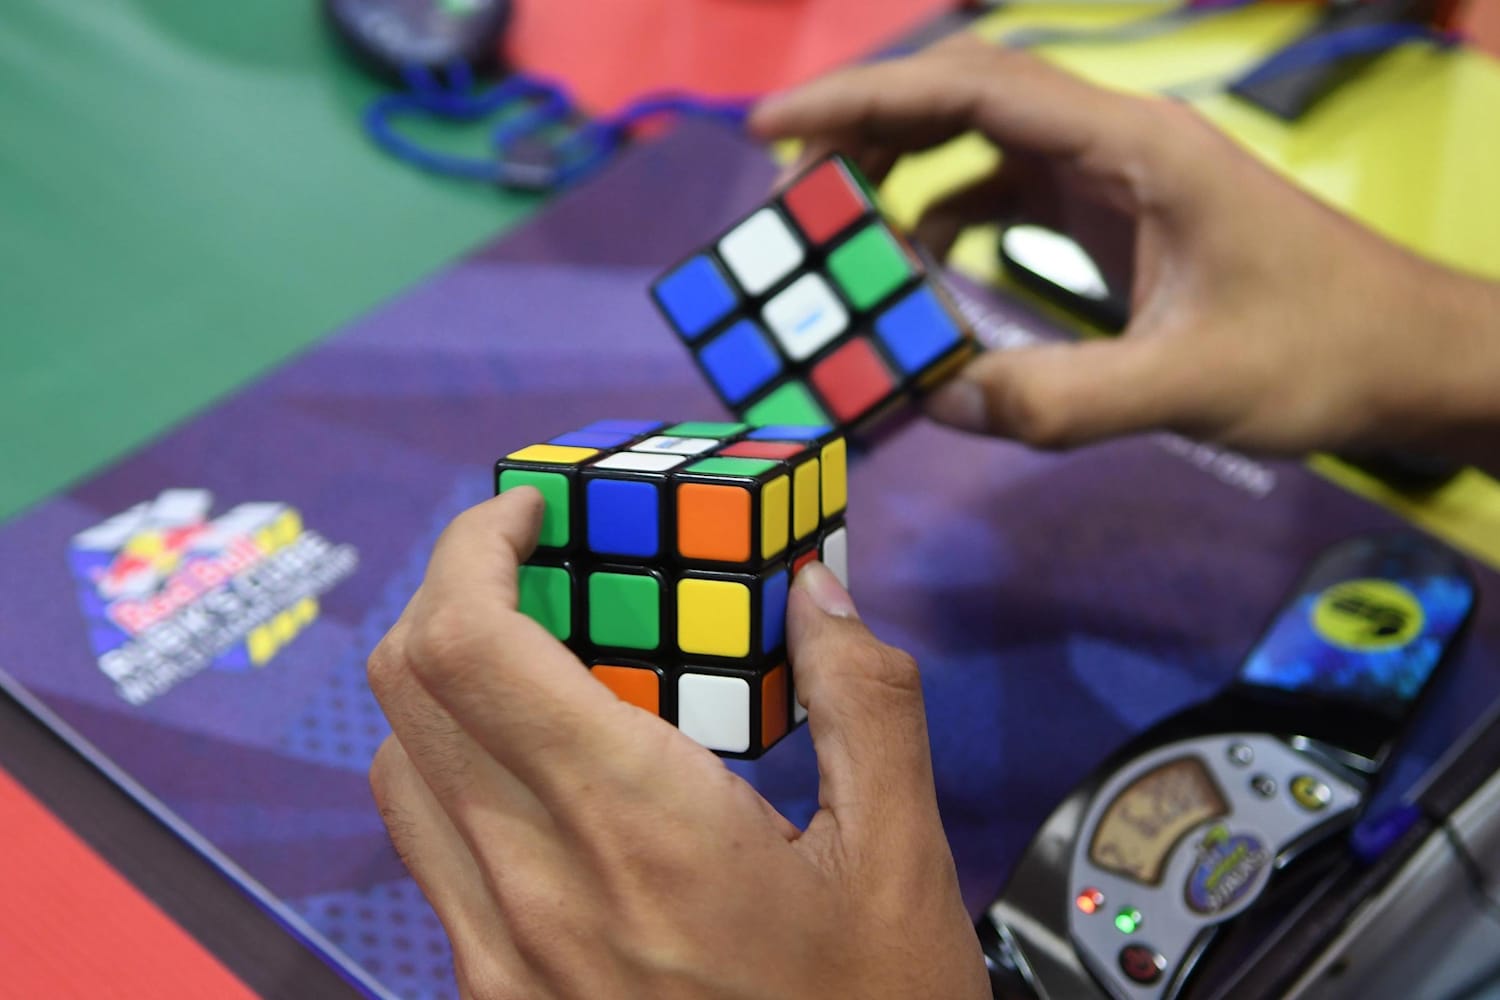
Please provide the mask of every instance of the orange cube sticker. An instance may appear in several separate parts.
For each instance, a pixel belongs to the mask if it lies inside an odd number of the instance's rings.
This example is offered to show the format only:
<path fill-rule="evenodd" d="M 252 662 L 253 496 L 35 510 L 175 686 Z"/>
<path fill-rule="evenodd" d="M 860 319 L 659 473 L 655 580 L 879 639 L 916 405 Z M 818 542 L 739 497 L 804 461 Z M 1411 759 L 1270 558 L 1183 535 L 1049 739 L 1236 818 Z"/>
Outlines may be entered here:
<path fill-rule="evenodd" d="M 736 486 L 687 483 L 679 486 L 677 496 L 678 552 L 686 558 L 742 563 L 749 561 L 751 554 L 751 494 L 746 488 Z"/>

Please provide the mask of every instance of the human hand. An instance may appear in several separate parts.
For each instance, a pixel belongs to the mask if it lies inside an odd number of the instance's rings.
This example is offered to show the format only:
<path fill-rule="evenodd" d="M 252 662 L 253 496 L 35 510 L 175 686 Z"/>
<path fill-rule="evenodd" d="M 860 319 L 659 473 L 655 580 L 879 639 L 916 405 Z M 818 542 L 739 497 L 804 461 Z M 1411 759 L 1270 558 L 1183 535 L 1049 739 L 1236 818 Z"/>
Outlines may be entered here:
<path fill-rule="evenodd" d="M 522 487 L 480 505 L 456 518 L 437 543 L 424 583 L 369 661 L 369 681 L 394 729 L 370 769 L 372 787 L 395 846 L 435 910 L 452 941 L 458 981 L 464 997 L 489 998 L 988 998 L 987 976 L 938 818 L 918 674 L 912 659 L 874 639 L 831 572 L 814 563 L 800 573 L 791 591 L 787 626 L 798 691 L 807 709 L 820 772 L 820 810 L 801 833 L 712 754 L 660 719 L 616 698 L 563 646 L 517 610 L 517 568 L 535 545 L 543 508 L 536 492 Z"/>
<path fill-rule="evenodd" d="M 1500 379 L 1500 289 L 1421 260 L 1311 198 L 1238 148 L 1185 105 L 1103 90 L 1023 53 L 993 47 L 965 34 L 908 58 L 849 68 L 762 103 L 750 123 L 762 138 L 803 138 L 808 160 L 836 149 L 854 157 L 877 184 L 899 156 L 976 129 L 1002 149 L 996 173 L 931 205 L 914 236 L 942 255 L 969 224 L 1005 219 L 1087 231 L 1123 230 L 1134 255 L 1131 323 L 1121 338 L 985 353 L 928 400 L 930 415 L 964 429 L 1012 436 L 1041 447 L 1065 447 L 1159 427 L 1248 449 L 1288 454 L 1323 448 L 1428 447 L 1463 453 L 1465 444 L 1494 443 L 1500 412 L 1492 386 Z"/>

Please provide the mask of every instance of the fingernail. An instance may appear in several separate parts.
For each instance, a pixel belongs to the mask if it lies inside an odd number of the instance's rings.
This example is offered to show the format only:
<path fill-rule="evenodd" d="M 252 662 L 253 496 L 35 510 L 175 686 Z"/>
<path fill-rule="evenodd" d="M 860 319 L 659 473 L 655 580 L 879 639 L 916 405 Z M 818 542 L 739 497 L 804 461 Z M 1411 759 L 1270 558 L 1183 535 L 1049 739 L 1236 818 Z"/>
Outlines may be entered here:
<path fill-rule="evenodd" d="M 818 608 L 828 615 L 841 618 L 857 618 L 857 612 L 852 598 L 831 570 L 821 563 L 815 561 L 807 564 L 796 576 L 795 585 L 802 588 Z"/>
<path fill-rule="evenodd" d="M 988 412 L 983 392 L 976 383 L 963 379 L 955 379 L 928 395 L 924 401 L 924 409 L 931 418 L 959 429 L 977 432 L 985 431 L 988 426 Z"/>

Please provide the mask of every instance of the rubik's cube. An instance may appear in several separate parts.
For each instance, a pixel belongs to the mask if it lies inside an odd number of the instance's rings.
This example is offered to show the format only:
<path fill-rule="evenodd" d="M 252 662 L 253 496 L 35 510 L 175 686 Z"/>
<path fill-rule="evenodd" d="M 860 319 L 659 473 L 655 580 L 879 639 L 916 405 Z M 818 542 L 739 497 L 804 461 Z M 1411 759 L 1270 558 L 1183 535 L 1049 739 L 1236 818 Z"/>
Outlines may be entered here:
<path fill-rule="evenodd" d="M 791 426 L 750 427 L 740 423 L 688 422 L 668 427 L 655 421 L 607 420 L 511 453 L 496 463 L 496 493 L 520 486 L 537 487 L 547 502 L 538 547 L 519 575 L 519 607 L 569 646 L 616 695 L 665 719 L 711 750 L 730 757 L 757 758 L 806 717 L 795 697 L 786 653 L 785 614 L 791 578 L 806 563 L 818 557 L 843 579 L 847 574 L 847 536 L 843 518 L 847 495 L 845 440 L 825 427 Z"/>
<path fill-rule="evenodd" d="M 853 433 L 871 429 L 906 397 L 936 384 L 973 354 L 976 342 L 917 252 L 882 218 L 869 187 L 849 161 L 835 155 L 811 167 L 776 197 L 657 280 L 650 289 L 657 306 L 690 349 L 701 370 L 729 408 L 750 424 L 831 424 Z"/>

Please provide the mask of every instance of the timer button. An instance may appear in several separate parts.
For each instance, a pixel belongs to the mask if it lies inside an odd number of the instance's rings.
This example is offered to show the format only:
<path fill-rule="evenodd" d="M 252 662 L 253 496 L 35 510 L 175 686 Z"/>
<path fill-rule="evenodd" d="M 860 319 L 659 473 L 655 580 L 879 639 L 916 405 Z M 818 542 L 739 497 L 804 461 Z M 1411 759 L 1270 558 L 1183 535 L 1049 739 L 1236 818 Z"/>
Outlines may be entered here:
<path fill-rule="evenodd" d="M 1257 774 L 1251 779 L 1250 786 L 1255 793 L 1262 798 L 1269 799 L 1276 795 L 1277 785 L 1274 779 L 1265 774 Z"/>
<path fill-rule="evenodd" d="M 1164 956 L 1152 948 L 1143 944 L 1135 943 L 1124 946 L 1118 955 L 1118 962 L 1121 970 L 1129 979 L 1138 984 L 1147 985 L 1157 982 L 1161 977 L 1166 965 Z"/>
<path fill-rule="evenodd" d="M 1295 802 L 1303 809 L 1312 812 L 1320 811 L 1329 805 L 1333 794 L 1326 783 L 1313 776 L 1304 774 L 1294 777 L 1290 785 L 1290 792 Z"/>
<path fill-rule="evenodd" d="M 1237 742 L 1230 745 L 1227 750 L 1227 758 L 1233 764 L 1240 767 L 1247 767 L 1254 761 L 1254 752 L 1251 746 L 1242 742 Z"/>

